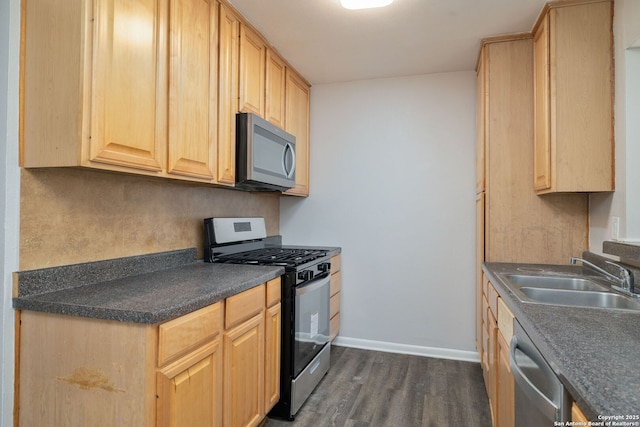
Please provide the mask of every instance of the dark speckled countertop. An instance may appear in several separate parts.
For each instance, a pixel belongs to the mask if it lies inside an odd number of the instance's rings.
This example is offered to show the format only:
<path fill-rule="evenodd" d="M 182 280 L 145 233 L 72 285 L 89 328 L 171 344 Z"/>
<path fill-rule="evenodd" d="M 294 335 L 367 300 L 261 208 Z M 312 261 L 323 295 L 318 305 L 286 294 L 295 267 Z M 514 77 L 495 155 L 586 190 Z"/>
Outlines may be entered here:
<path fill-rule="evenodd" d="M 206 306 L 275 278 L 284 273 L 283 267 L 204 263 L 195 259 L 195 249 L 163 253 L 27 271 L 18 273 L 18 296 L 12 300 L 14 309 L 29 310 L 120 321 L 153 324 L 163 322 Z"/>
<path fill-rule="evenodd" d="M 549 265 L 494 263 L 487 263 L 482 267 L 489 279 L 528 335 L 590 420 L 598 421 L 598 415 L 640 415 L 640 312 L 611 309 L 553 306 L 545 304 L 522 303 L 502 280 L 499 274 L 519 273 L 538 274 L 542 271 L 586 275 L 595 275 L 594 271 L 575 265 Z"/>

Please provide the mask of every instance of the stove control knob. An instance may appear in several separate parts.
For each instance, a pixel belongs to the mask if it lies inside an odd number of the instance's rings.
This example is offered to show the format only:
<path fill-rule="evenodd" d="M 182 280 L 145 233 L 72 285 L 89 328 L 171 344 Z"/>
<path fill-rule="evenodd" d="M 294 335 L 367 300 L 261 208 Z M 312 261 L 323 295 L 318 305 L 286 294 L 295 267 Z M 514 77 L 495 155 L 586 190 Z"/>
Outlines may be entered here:
<path fill-rule="evenodd" d="M 309 270 L 304 270 L 299 272 L 298 273 L 298 279 L 302 281 L 308 281 L 312 279 L 313 279 L 313 271 Z"/>
<path fill-rule="evenodd" d="M 322 263 L 318 265 L 318 270 L 321 272 L 326 272 L 330 270 L 330 263 L 326 262 L 328 263 Z"/>

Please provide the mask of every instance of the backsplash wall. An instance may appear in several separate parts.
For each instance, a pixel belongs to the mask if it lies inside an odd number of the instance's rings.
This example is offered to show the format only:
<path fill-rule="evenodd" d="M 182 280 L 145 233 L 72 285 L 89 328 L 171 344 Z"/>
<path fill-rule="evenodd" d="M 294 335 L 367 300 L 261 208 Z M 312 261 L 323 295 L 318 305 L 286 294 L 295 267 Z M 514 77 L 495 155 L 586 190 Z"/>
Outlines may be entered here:
<path fill-rule="evenodd" d="M 53 169 L 21 169 L 20 219 L 20 270 L 26 270 L 195 247 L 199 258 L 203 257 L 202 220 L 207 217 L 256 216 L 265 218 L 268 235 L 279 234 L 279 193 L 250 193 L 152 178 L 78 169 L 57 168 Z"/>

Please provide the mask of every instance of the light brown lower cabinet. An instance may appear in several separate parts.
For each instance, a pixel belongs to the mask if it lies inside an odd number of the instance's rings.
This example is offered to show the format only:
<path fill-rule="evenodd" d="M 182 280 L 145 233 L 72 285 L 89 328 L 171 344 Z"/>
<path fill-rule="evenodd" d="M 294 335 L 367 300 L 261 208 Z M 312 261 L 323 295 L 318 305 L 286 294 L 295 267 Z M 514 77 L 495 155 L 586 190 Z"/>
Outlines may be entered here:
<path fill-rule="evenodd" d="M 340 326 L 340 314 L 341 282 L 341 255 L 338 254 L 331 257 L 330 297 L 330 341 L 333 341 L 339 332 Z"/>
<path fill-rule="evenodd" d="M 264 388 L 260 386 L 264 381 L 264 316 L 261 312 L 224 334 L 224 369 L 225 373 L 224 384 L 224 426 L 257 426 L 263 417 L 264 399 Z"/>
<path fill-rule="evenodd" d="M 482 295 L 482 311 L 481 324 L 482 341 L 481 364 L 490 406 L 493 427 L 515 427 L 515 384 L 510 365 L 510 344 L 513 333 L 514 316 L 486 276 L 482 274 L 483 278 Z M 575 422 L 585 422 L 589 421 L 578 405 L 574 401 L 571 411 L 571 419 Z"/>
<path fill-rule="evenodd" d="M 156 425 L 165 427 L 222 426 L 222 380 L 223 376 L 221 334 L 223 332 L 222 317 L 224 309 L 223 303 L 219 302 L 162 324 L 158 326 L 158 368 L 156 378 Z"/>
<path fill-rule="evenodd" d="M 194 352 L 158 371 L 157 380 L 157 392 L 158 400 L 156 425 L 171 427 L 222 426 L 221 388 L 222 382 L 222 350 L 219 338 Z"/>
<path fill-rule="evenodd" d="M 264 412 L 268 413 L 278 401 L 280 396 L 280 386 L 281 332 L 281 295 L 280 283 L 279 279 L 267 283 L 267 301 L 265 315 L 265 401 L 265 408 Z"/>
<path fill-rule="evenodd" d="M 572 421 L 577 422 L 583 422 L 588 423 L 589 421 L 578 405 L 574 402 L 572 405 L 571 413 L 572 417 Z"/>
<path fill-rule="evenodd" d="M 497 343 L 498 348 L 497 353 L 498 360 L 497 365 L 496 397 L 497 407 L 495 425 L 502 427 L 515 427 L 515 408 L 514 379 L 511 370 L 510 365 L 509 344 L 501 332 L 498 332 Z"/>
<path fill-rule="evenodd" d="M 509 343 L 513 334 L 513 315 L 487 278 L 483 276 L 482 315 L 482 345 L 481 363 L 489 401 L 491 415 L 494 427 L 513 427 L 515 423 L 515 409 L 514 380 L 510 367 Z"/>
<path fill-rule="evenodd" d="M 224 391 L 223 426 L 257 426 L 264 414 L 264 374 L 265 352 L 265 320 L 264 313 L 266 297 L 265 286 L 261 285 L 241 294 L 228 298 L 226 303 L 224 343 Z"/>
<path fill-rule="evenodd" d="M 498 327 L 497 346 L 497 374 L 496 386 L 497 414 L 496 425 L 502 427 L 515 427 L 515 384 L 510 365 L 510 344 L 513 334 L 514 315 L 509 309 L 502 298 L 498 298 L 497 303 L 497 323 Z"/>
<path fill-rule="evenodd" d="M 492 420 L 494 421 L 494 427 L 498 427 L 496 422 L 497 418 L 497 387 L 497 343 L 498 333 L 497 322 L 492 311 L 489 309 L 488 318 L 488 331 L 489 335 L 487 353 L 488 362 L 487 367 L 488 370 L 485 376 L 485 380 L 487 384 L 488 395 Z"/>
<path fill-rule="evenodd" d="M 273 404 L 279 399 L 280 323 L 280 279 L 278 278 L 232 297 L 159 325 L 148 325 L 26 311 L 20 313 L 16 395 L 18 402 L 17 425 L 26 427 L 43 425 L 78 427 L 94 425 L 141 426 L 249 426 L 259 424 Z"/>

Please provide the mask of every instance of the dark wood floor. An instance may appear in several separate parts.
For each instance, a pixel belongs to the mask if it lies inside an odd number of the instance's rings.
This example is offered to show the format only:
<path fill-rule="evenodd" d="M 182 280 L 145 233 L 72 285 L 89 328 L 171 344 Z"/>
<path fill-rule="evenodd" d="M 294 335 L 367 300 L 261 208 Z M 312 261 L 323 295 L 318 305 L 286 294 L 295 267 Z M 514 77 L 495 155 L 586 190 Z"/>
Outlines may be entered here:
<path fill-rule="evenodd" d="M 440 427 L 465 426 L 491 427 L 490 411 L 483 381 L 481 368 L 478 363 L 464 362 L 380 352 L 333 346 L 331 352 L 331 369 L 302 407 L 293 422 L 269 419 L 264 423 L 266 427 L 304 426 L 397 427 L 429 426 Z"/>

